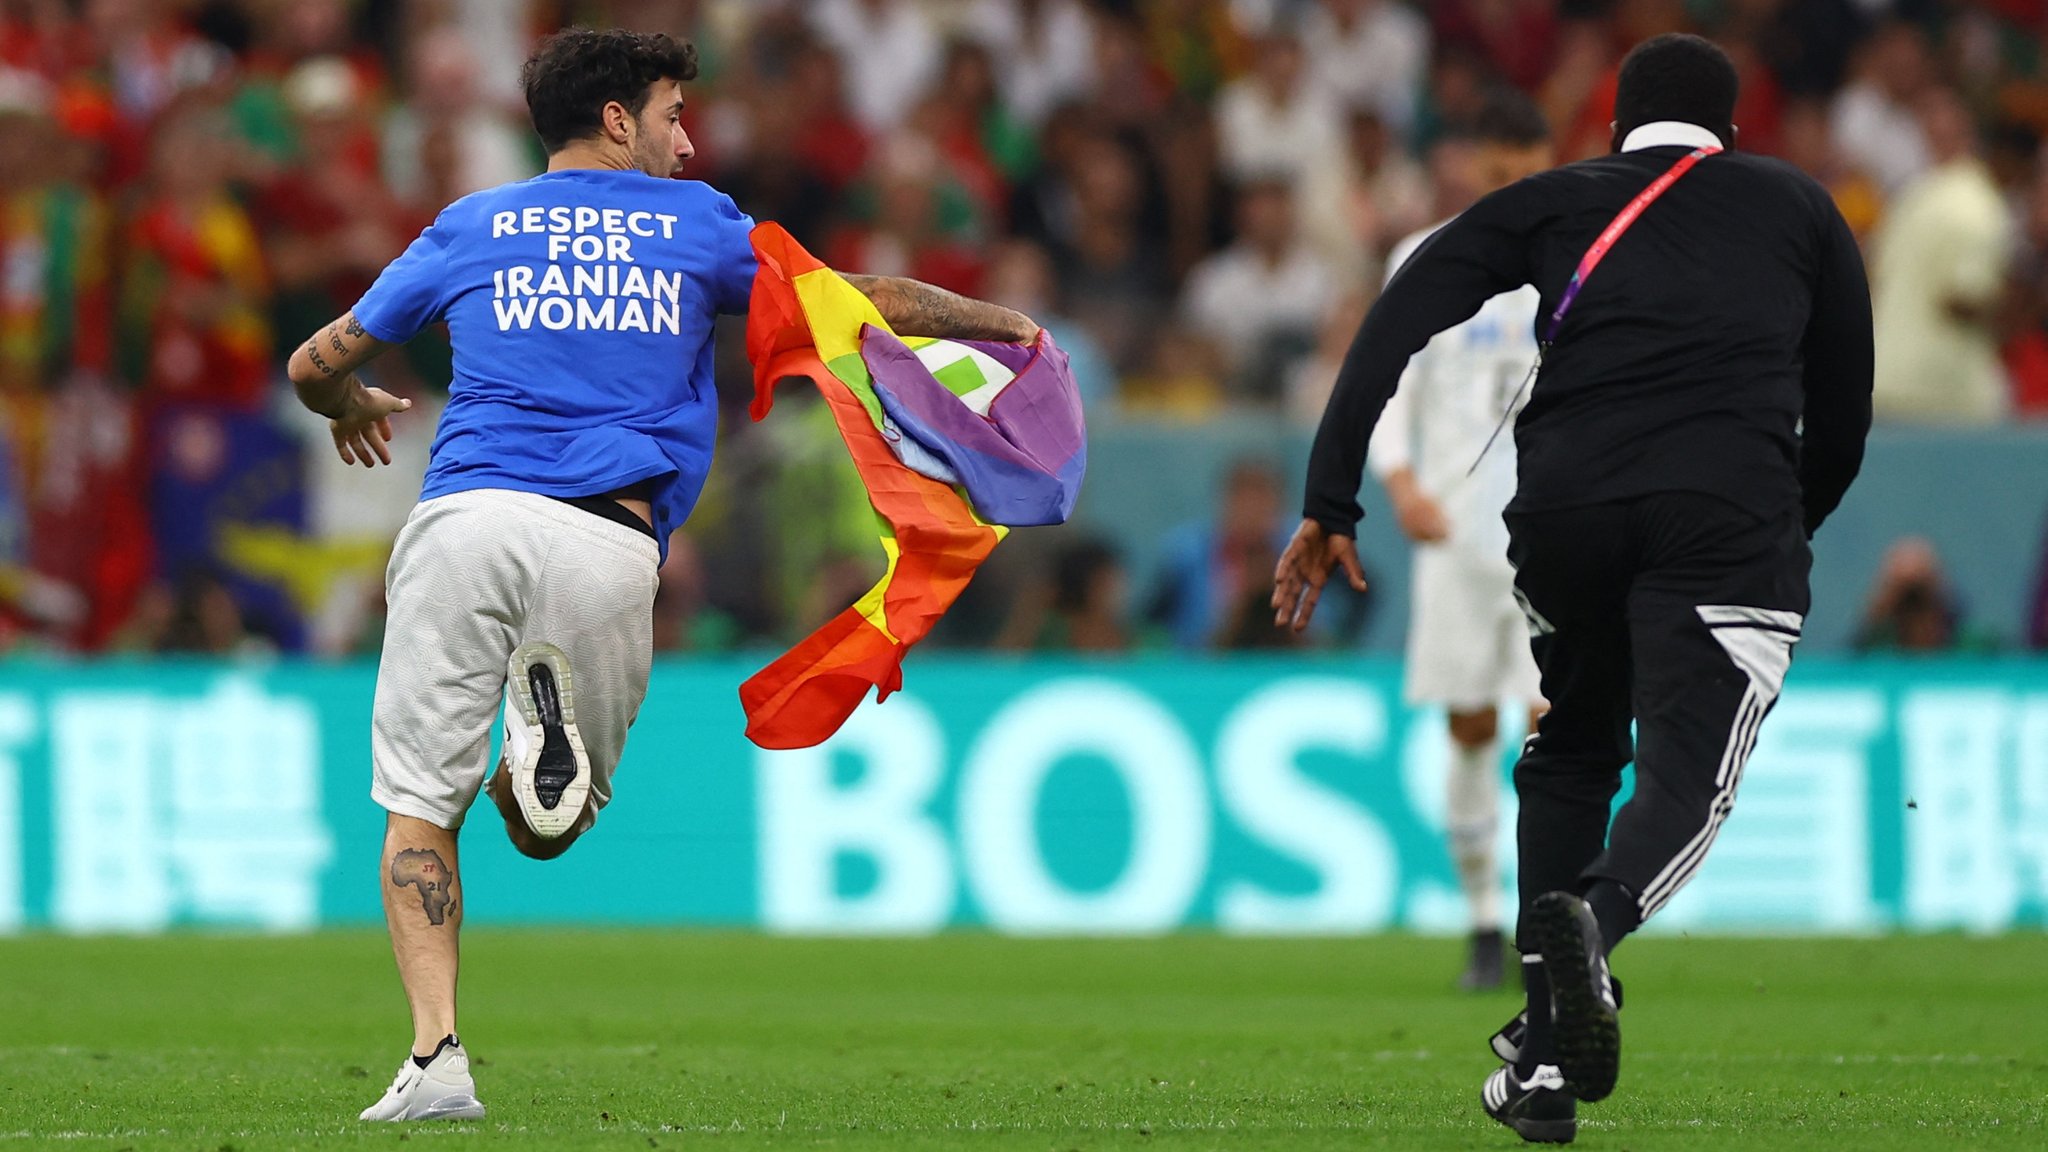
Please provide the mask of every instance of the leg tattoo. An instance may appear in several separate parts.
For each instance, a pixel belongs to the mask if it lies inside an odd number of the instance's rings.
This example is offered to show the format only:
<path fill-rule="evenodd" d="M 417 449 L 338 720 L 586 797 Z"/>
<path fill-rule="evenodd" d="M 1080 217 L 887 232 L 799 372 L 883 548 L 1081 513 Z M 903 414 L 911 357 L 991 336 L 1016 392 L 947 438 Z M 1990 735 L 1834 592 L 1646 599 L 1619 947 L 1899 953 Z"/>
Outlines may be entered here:
<path fill-rule="evenodd" d="M 403 849 L 393 855 L 390 867 L 390 882 L 395 887 L 414 887 L 419 893 L 424 911 L 431 925 L 443 925 L 453 904 L 452 874 L 436 851 L 429 849 Z"/>

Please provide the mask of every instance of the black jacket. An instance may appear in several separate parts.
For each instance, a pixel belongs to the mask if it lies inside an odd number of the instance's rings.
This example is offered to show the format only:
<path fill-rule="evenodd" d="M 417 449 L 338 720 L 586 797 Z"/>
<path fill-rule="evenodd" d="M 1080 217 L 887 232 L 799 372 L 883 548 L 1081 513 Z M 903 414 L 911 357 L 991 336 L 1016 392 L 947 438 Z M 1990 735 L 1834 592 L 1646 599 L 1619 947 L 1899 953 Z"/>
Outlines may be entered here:
<path fill-rule="evenodd" d="M 1868 284 L 1854 238 L 1823 187 L 1787 163 L 1737 152 L 1708 155 L 1649 206 L 1588 277 L 1550 349 L 1515 429 L 1520 484 L 1511 511 L 1541 511 L 1619 500 L 1659 491 L 1704 491 L 1768 517 L 1801 500 L 1808 534 L 1836 507 L 1860 466 L 1871 415 L 1873 336 Z M 1369 437 L 1410 356 L 1500 292 L 1533 283 L 1541 293 L 1539 338 L 1576 266 L 1597 236 L 1633 198 L 1690 150 L 1664 145 L 1608 156 L 1543 172 L 1486 197 L 1432 236 L 1399 271 L 1368 315 L 1346 357 L 1312 448 L 1304 513 L 1333 534 L 1353 535 L 1362 511 L 1356 499 Z"/>

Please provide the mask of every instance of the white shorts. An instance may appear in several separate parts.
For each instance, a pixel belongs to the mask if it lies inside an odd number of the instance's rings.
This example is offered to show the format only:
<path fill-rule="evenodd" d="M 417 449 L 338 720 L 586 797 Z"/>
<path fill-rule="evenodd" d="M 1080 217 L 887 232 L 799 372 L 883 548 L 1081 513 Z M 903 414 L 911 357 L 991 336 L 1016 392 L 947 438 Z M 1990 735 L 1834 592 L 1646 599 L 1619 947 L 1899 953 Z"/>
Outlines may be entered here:
<path fill-rule="evenodd" d="M 1457 547 L 1425 546 L 1416 549 L 1413 571 L 1411 624 L 1408 643 L 1405 694 L 1411 704 L 1436 704 L 1458 712 L 1495 706 L 1504 700 L 1535 703 L 1541 700 L 1540 678 L 1530 651 L 1527 623 L 1513 596 L 1513 571 L 1503 556 L 1481 555 Z"/>
<path fill-rule="evenodd" d="M 552 643 L 566 654 L 574 677 L 576 721 L 591 763 L 593 812 L 610 800 L 612 775 L 648 686 L 652 644 L 652 605 L 658 577 L 658 547 L 650 536 L 548 497 L 499 488 L 455 493 L 419 503 L 398 536 L 387 574 L 388 615 L 372 717 L 373 799 L 388 811 L 457 829 L 485 778 L 493 725 L 505 695 L 508 662 L 516 646 L 537 640 Z"/>

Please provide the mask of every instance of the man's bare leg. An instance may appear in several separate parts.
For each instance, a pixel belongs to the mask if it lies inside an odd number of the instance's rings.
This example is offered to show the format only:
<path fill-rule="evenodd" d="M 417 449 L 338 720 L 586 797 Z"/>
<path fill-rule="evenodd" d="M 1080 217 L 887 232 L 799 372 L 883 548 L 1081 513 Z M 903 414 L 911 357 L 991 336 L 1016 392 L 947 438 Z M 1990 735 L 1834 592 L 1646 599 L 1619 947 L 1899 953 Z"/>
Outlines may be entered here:
<path fill-rule="evenodd" d="M 414 1026 L 413 1054 L 430 1057 L 444 1038 L 456 1032 L 456 1001 L 462 897 L 458 866 L 456 832 L 413 817 L 387 813 L 387 830 L 382 861 L 384 908 L 397 966 L 409 1003 Z"/>

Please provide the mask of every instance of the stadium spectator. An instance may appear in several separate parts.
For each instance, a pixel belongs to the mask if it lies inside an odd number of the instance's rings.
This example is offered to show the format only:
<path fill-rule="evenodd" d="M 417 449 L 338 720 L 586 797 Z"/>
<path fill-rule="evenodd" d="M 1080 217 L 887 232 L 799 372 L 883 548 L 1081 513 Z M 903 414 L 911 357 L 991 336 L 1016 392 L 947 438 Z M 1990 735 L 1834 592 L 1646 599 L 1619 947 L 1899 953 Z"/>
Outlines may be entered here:
<path fill-rule="evenodd" d="M 1219 143 L 1215 121 L 1192 106 L 1163 114 L 1160 126 L 1151 134 L 1149 150 L 1154 180 L 1158 186 L 1157 211 L 1163 211 L 1163 228 L 1169 273 L 1176 282 L 1183 282 L 1189 270 L 1229 240 L 1231 193 L 1218 161 Z M 1298 196 L 1304 200 L 1313 193 L 1306 182 L 1299 187 Z"/>
<path fill-rule="evenodd" d="M 1909 537 L 1894 542 L 1886 552 L 1869 597 L 1853 645 L 1863 653 L 1919 653 L 1987 651 L 1996 647 L 1992 637 L 1971 627 L 1931 542 L 1922 537 Z"/>
<path fill-rule="evenodd" d="M 122 313 L 126 367 L 153 398 L 252 409 L 259 404 L 274 370 L 268 310 L 270 292 L 263 252 L 251 218 L 231 193 L 227 177 L 234 153 L 222 114 L 201 104 L 189 104 L 168 114 L 151 136 L 152 178 L 127 231 Z"/>
<path fill-rule="evenodd" d="M 356 72 L 340 57 L 323 55 L 296 65 L 282 87 L 298 144 L 296 160 L 279 174 L 256 203 L 273 295 L 273 327 L 279 331 L 310 330 L 353 302 L 441 204 L 429 204 L 424 211 L 409 211 L 388 189 L 381 175 L 374 126 L 362 116 L 365 94 Z M 454 153 L 443 148 L 439 155 L 451 159 Z"/>
<path fill-rule="evenodd" d="M 771 475 L 766 499 L 767 521 L 782 528 L 768 538 L 768 586 L 773 590 L 772 619 L 780 639 L 802 637 L 864 593 L 881 571 L 873 512 L 856 472 L 846 463 L 846 451 L 827 406 L 803 389 L 789 388 L 779 394 L 777 419 L 761 428 L 779 465 Z"/>
<path fill-rule="evenodd" d="M 866 168 L 872 135 L 854 115 L 844 96 L 846 74 L 838 56 L 822 43 L 806 40 L 796 43 L 788 69 L 786 91 L 770 91 L 768 98 L 788 101 L 802 127 L 795 144 L 797 153 L 836 192 L 850 186 Z"/>
<path fill-rule="evenodd" d="M 1408 152 L 1404 142 L 1370 109 L 1354 109 L 1346 116 L 1346 136 L 1340 164 L 1318 166 L 1302 185 L 1298 199 L 1304 241 L 1328 260 L 1340 284 L 1368 287 L 1378 281 L 1380 262 L 1395 241 L 1431 220 L 1433 212 L 1433 192 L 1427 171 Z"/>
<path fill-rule="evenodd" d="M 1198 107 L 1208 107 L 1214 91 L 1199 91 L 1178 85 L 1172 57 L 1166 53 L 1167 46 L 1151 38 L 1142 18 L 1113 8 L 1103 10 L 1096 23 L 1094 42 L 1094 73 L 1099 78 L 1086 103 L 1101 125 L 1129 137 L 1142 135 L 1159 122 L 1167 109 L 1191 102 Z"/>
<path fill-rule="evenodd" d="M 1182 307 L 1184 321 L 1214 338 L 1223 350 L 1235 392 L 1270 400 L 1278 397 L 1286 371 L 1311 349 L 1338 286 L 1329 264 L 1301 242 L 1294 223 L 1290 189 L 1279 181 L 1258 181 L 1241 189 L 1237 215 L 1239 240 L 1195 268 L 1189 277 Z"/>
<path fill-rule="evenodd" d="M 1144 190 L 1138 159 L 1128 146 L 1108 135 L 1092 135 L 1079 143 L 1072 164 L 1072 224 L 1069 236 L 1052 247 L 1066 311 L 1080 318 L 1120 371 L 1131 371 L 1142 359 L 1157 321 L 1166 312 L 1171 290 L 1171 276 L 1161 242 L 1141 228 Z"/>
<path fill-rule="evenodd" d="M 1800 99 L 1787 104 L 1780 122 L 1780 156 L 1819 180 L 1832 193 L 1836 206 L 1860 241 L 1866 243 L 1884 211 L 1884 193 L 1874 179 L 1846 161 L 1829 132 L 1826 109 L 1818 100 Z"/>
<path fill-rule="evenodd" d="M 527 177 L 540 170 L 528 130 L 501 105 L 487 98 L 480 84 L 478 63 L 464 28 L 444 24 L 408 43 L 409 100 L 392 110 L 383 123 L 382 172 L 392 194 L 417 207 L 432 211 L 472 192 Z"/>
<path fill-rule="evenodd" d="M 881 133 L 900 125 L 937 75 L 941 64 L 942 43 L 926 9 L 914 0 L 815 0 L 807 9 L 813 29 L 838 56 L 847 85 L 847 97 L 854 115 L 870 133 Z"/>
<path fill-rule="evenodd" d="M 1100 539 L 1084 537 L 1059 547 L 1051 556 L 1049 571 L 1027 581 L 1015 599 L 1013 611 L 993 645 L 1006 650 L 1050 652 L 1121 653 L 1133 646 L 1127 619 L 1127 572 L 1114 548 Z"/>
<path fill-rule="evenodd" d="M 1924 33 L 1910 23 L 1896 19 L 1883 24 L 1857 52 L 1855 78 L 1834 97 L 1830 124 L 1836 144 L 1848 161 L 1878 180 L 1888 194 L 1897 194 L 1932 164 L 1919 108 L 1932 82 L 1932 64 Z"/>
<path fill-rule="evenodd" d="M 1411 8 L 1394 0 L 1320 0 L 1303 15 L 1300 36 L 1309 56 L 1311 79 L 1351 108 L 1366 110 L 1397 133 L 1406 134 L 1413 126 L 1432 41 L 1427 22 Z"/>
<path fill-rule="evenodd" d="M 1494 81 L 1486 64 L 1467 48 L 1438 44 L 1423 103 L 1410 143 L 1416 151 L 1424 151 L 1444 133 L 1470 121 L 1480 113 L 1488 88 Z"/>
<path fill-rule="evenodd" d="M 59 385 L 77 372 L 103 373 L 110 368 L 111 326 L 108 212 L 104 200 L 84 183 L 85 145 L 61 132 L 51 115 L 58 94 L 41 75 L 25 70 L 0 67 L 0 256 L 6 271 L 5 291 L 0 293 L 0 394 L 24 395 Z"/>
<path fill-rule="evenodd" d="M 1224 476 L 1215 517 L 1186 523 L 1173 530 L 1163 547 L 1161 568 L 1145 616 L 1164 629 L 1174 647 L 1190 650 L 1212 647 L 1224 639 L 1239 636 L 1241 609 L 1249 596 L 1269 593 L 1268 575 L 1287 534 L 1281 484 L 1275 468 L 1263 461 L 1245 458 L 1231 464 Z"/>
<path fill-rule="evenodd" d="M 150 655 L 162 652 L 179 609 L 178 599 L 174 590 L 165 582 L 153 581 L 141 591 L 127 620 L 112 635 L 105 647 L 110 652 L 137 655 Z"/>
<path fill-rule="evenodd" d="M 876 154 L 871 184 L 872 207 L 868 220 L 843 228 L 827 247 L 827 261 L 837 267 L 877 268 L 877 275 L 904 275 L 962 293 L 978 292 L 983 269 L 981 250 L 965 241 L 975 230 L 977 218 L 971 195 L 953 176 L 935 142 L 921 134 L 904 130 L 888 138 Z"/>
<path fill-rule="evenodd" d="M 483 100 L 499 108 L 516 110 L 522 102 L 520 67 L 535 30 L 540 24 L 541 0 L 414 0 L 407 15 L 414 19 L 413 27 L 453 26 L 462 29 L 477 65 L 476 79 Z"/>
<path fill-rule="evenodd" d="M 201 571 L 189 575 L 178 589 L 170 616 L 155 649 L 159 652 L 195 654 L 222 657 L 245 657 L 261 655 L 274 651 L 274 645 L 248 627 L 237 600 L 225 582 L 215 573 Z"/>
<path fill-rule="evenodd" d="M 105 63 L 108 90 L 119 117 L 131 128 L 151 124 L 179 95 L 224 70 L 223 51 L 216 45 L 193 34 L 179 19 L 178 6 L 165 0 L 89 0 L 82 7 L 86 30 L 93 40 L 96 56 Z"/>
<path fill-rule="evenodd" d="M 1144 33 L 1149 57 L 1161 67 L 1180 94 L 1205 101 L 1214 97 L 1222 86 L 1245 69 L 1249 55 L 1246 31 L 1235 19 L 1227 0 L 1139 0 L 1138 6 L 1144 15 Z M 1100 74 L 1109 78 L 1119 73 L 1106 69 Z"/>
<path fill-rule="evenodd" d="M 1011 182 L 1036 164 L 1036 148 L 1028 132 L 998 98 L 993 60 L 988 49 L 973 41 L 957 40 L 948 45 L 941 80 L 920 106 L 915 122 L 936 142 L 986 218 L 998 215 L 1007 202 Z"/>
<path fill-rule="evenodd" d="M 36 573 L 76 590 L 84 599 L 84 617 L 71 626 L 49 629 L 48 638 L 66 647 L 98 650 L 131 617 L 137 599 L 152 577 L 155 549 L 144 499 L 147 490 L 142 425 L 132 398 L 98 373 L 83 373 L 66 383 L 39 406 L 39 461 L 21 473 L 27 482 L 28 562 Z"/>
<path fill-rule="evenodd" d="M 1007 209 L 1008 228 L 1013 235 L 1052 248 L 1073 244 L 1077 222 L 1077 178 L 1082 159 L 1103 134 L 1090 104 L 1072 103 L 1057 108 L 1038 138 L 1038 162 L 1032 171 L 1015 182 Z"/>
<path fill-rule="evenodd" d="M 1041 127 L 1061 104 L 1087 95 L 1096 85 L 1093 15 L 1081 0 L 977 0 L 965 19 L 965 29 L 989 49 L 996 63 L 998 82 L 1009 113 L 1033 128 Z"/>
<path fill-rule="evenodd" d="M 2003 359 L 2012 384 L 2013 408 L 2019 416 L 2036 419 L 2048 417 L 2048 166 L 2037 165 L 2018 198 L 2020 242 L 2008 282 Z"/>
<path fill-rule="evenodd" d="M 789 97 L 786 86 L 774 86 L 754 93 L 744 102 L 744 136 L 720 167 L 719 184 L 738 200 L 746 202 L 759 219 L 777 221 L 803 244 L 823 250 L 836 206 L 835 190 L 822 172 L 801 150 L 806 123 L 801 107 Z"/>
<path fill-rule="evenodd" d="M 1974 127 L 1960 97 L 1950 89 L 1934 89 L 1922 98 L 1920 120 L 1935 166 L 1906 187 L 1880 227 L 1873 244 L 1873 296 L 1878 345 L 1874 411 L 1878 420 L 1968 425 L 1996 423 L 2009 408 L 1995 327 L 2014 238 L 2006 206 L 1979 154 Z"/>
<path fill-rule="evenodd" d="M 1317 166 L 1338 162 L 1341 151 L 1341 118 L 1334 94 L 1309 79 L 1305 48 L 1293 34 L 1276 30 L 1259 39 L 1254 71 L 1222 89 L 1214 108 L 1224 174 L 1234 180 L 1302 180 Z"/>

